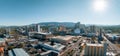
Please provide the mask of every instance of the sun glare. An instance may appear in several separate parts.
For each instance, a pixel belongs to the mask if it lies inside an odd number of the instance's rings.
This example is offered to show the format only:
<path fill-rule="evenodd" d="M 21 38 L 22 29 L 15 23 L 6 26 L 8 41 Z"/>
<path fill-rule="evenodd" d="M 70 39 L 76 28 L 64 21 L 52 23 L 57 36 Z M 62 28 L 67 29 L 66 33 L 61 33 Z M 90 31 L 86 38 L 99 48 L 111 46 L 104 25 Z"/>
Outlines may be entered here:
<path fill-rule="evenodd" d="M 93 7 L 95 11 L 104 11 L 106 9 L 107 5 L 107 1 L 105 0 L 94 0 Z"/>

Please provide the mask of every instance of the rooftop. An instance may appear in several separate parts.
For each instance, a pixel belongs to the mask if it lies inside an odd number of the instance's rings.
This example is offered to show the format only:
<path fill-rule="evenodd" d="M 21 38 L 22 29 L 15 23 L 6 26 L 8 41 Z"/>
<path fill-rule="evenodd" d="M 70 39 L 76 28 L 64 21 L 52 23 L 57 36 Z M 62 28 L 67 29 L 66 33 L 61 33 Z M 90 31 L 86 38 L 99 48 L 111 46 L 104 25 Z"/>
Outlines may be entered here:
<path fill-rule="evenodd" d="M 70 36 L 66 35 L 68 36 L 59 36 L 53 37 L 51 38 L 55 38 L 65 40 L 69 40 L 73 38 L 75 36 Z"/>
<path fill-rule="evenodd" d="M 50 48 L 52 48 L 56 50 L 60 51 L 66 46 L 56 43 L 52 46 L 52 45 L 46 43 L 42 43 L 40 42 L 38 43 L 45 47 Z"/>
<path fill-rule="evenodd" d="M 85 45 L 90 46 L 103 46 L 103 44 L 92 44 L 88 43 Z"/>
<path fill-rule="evenodd" d="M 38 41 L 38 39 L 30 39 L 29 41 L 31 42 L 36 41 Z"/>
<path fill-rule="evenodd" d="M 4 38 L 0 38 L 0 42 L 5 42 L 5 39 Z"/>
<path fill-rule="evenodd" d="M 28 32 L 30 33 L 41 34 L 46 35 L 50 35 L 52 33 L 48 33 L 36 32 Z"/>
<path fill-rule="evenodd" d="M 116 56 L 116 54 L 112 52 L 107 52 L 106 55 L 109 56 Z"/>
<path fill-rule="evenodd" d="M 41 53 L 42 56 L 46 56 L 44 55 L 49 54 L 52 52 L 57 53 L 59 53 L 51 50 L 49 50 L 49 51 Z"/>
<path fill-rule="evenodd" d="M 10 50 L 8 51 L 9 55 L 10 56 L 30 56 L 21 48 L 15 48 L 17 49 Z"/>

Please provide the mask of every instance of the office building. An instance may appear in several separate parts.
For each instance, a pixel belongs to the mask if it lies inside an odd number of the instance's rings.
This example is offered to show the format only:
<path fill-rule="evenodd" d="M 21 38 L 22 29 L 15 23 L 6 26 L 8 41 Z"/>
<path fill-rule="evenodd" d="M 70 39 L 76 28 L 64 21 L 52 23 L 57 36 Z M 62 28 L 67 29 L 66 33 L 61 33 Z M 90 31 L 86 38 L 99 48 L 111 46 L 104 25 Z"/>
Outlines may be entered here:
<path fill-rule="evenodd" d="M 98 35 L 98 40 L 99 42 L 103 40 L 102 33 L 102 29 L 100 29 L 99 36 Z"/>
<path fill-rule="evenodd" d="M 39 26 L 38 24 L 38 28 L 37 32 L 41 32 L 40 24 Z"/>
<path fill-rule="evenodd" d="M 105 43 L 103 44 L 86 44 L 85 47 L 85 51 L 84 56 L 106 56 L 106 54 L 107 44 Z"/>
<path fill-rule="evenodd" d="M 119 41 L 120 37 L 120 35 L 118 34 L 106 34 L 106 36 L 109 40 L 114 41 Z"/>
<path fill-rule="evenodd" d="M 75 25 L 75 29 L 78 28 L 80 29 L 80 24 L 81 26 L 80 22 L 77 22 Z"/>
<path fill-rule="evenodd" d="M 25 33 L 28 37 L 28 35 L 29 29 L 28 31 L 29 26 L 25 26 Z"/>
<path fill-rule="evenodd" d="M 36 24 L 35 28 L 36 30 L 36 32 L 41 32 L 40 25 Z"/>
<path fill-rule="evenodd" d="M 77 22 L 75 25 L 74 30 L 74 34 L 77 35 L 84 34 L 85 32 L 85 25 L 84 24 L 80 24 L 80 22 Z"/>
<path fill-rule="evenodd" d="M 92 33 L 96 33 L 97 32 L 96 27 L 97 26 L 94 25 L 90 26 L 90 32 Z"/>

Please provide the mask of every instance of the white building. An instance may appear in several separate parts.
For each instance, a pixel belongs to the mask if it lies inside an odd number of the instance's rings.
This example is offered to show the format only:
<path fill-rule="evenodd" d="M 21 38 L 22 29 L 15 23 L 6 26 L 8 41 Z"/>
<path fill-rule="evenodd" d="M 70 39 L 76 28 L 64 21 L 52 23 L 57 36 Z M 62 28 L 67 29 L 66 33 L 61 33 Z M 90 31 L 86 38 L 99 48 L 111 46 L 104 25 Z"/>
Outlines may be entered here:
<path fill-rule="evenodd" d="M 41 43 L 40 41 L 39 45 L 43 48 L 47 49 L 48 50 L 56 51 L 57 52 L 61 52 L 65 47 L 66 46 L 56 43 L 53 45 L 52 45 L 45 43 Z"/>
<path fill-rule="evenodd" d="M 80 34 L 80 29 L 78 28 L 77 27 L 74 31 L 75 34 Z"/>

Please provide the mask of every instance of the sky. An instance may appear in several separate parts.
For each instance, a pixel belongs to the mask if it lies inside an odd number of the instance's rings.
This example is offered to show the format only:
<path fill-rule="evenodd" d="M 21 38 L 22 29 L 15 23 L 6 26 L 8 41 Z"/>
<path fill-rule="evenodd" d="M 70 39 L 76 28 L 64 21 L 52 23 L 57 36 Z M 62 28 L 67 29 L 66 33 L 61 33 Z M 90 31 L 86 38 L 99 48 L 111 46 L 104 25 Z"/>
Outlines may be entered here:
<path fill-rule="evenodd" d="M 0 25 L 4 25 L 8 26 L 13 25 L 24 25 L 36 23 L 45 22 L 81 22 L 83 24 L 92 24 L 109 25 L 118 25 L 120 24 L 119 20 L 120 22 L 120 0 L 0 0 Z"/>

